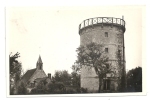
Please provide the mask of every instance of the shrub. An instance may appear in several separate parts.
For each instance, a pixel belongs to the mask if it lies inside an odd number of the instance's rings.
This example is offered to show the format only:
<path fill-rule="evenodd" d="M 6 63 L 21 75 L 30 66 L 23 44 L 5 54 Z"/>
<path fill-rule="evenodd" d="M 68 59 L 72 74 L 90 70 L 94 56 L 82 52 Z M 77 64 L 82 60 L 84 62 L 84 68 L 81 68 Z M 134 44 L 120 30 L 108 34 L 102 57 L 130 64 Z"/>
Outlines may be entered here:
<path fill-rule="evenodd" d="M 27 94 L 27 90 L 23 82 L 21 82 L 19 86 L 17 88 L 18 93 L 16 94 Z"/>
<path fill-rule="evenodd" d="M 15 90 L 13 86 L 11 89 L 10 87 L 10 95 L 14 95 L 14 90 Z"/>
<path fill-rule="evenodd" d="M 81 93 L 87 93 L 87 88 L 81 88 L 80 91 L 81 89 Z"/>
<path fill-rule="evenodd" d="M 66 94 L 72 94 L 77 92 L 72 89 L 68 89 L 67 91 L 66 89 Z"/>
<path fill-rule="evenodd" d="M 48 84 L 47 94 L 48 93 L 52 93 L 52 94 L 56 93 L 60 94 L 65 93 L 65 87 L 63 83 L 59 82 L 55 83 L 52 83 Z"/>

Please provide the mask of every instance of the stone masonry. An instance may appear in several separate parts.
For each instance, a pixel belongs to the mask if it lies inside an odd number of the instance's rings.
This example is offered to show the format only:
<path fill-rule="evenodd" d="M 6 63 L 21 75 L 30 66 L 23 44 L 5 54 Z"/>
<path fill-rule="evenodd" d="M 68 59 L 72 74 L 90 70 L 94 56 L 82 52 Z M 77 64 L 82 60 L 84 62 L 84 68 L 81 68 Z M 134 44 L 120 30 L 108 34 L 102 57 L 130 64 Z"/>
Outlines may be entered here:
<path fill-rule="evenodd" d="M 122 73 L 125 71 L 125 66 L 124 41 L 125 23 L 123 19 L 106 17 L 100 17 L 96 18 L 93 18 L 85 20 L 81 23 L 79 27 L 80 41 L 80 45 L 85 45 L 89 43 L 94 42 L 103 45 L 104 52 L 107 47 L 108 51 L 109 52 L 105 53 L 103 53 L 109 57 L 109 61 L 111 64 L 112 70 L 117 74 L 109 76 L 107 79 L 111 80 L 107 82 L 104 82 L 103 80 L 103 86 L 102 84 L 101 90 L 114 91 L 118 91 L 119 87 L 119 84 Z M 81 87 L 86 88 L 87 88 L 89 92 L 94 92 L 98 91 L 99 87 L 99 79 L 93 68 L 89 69 L 88 66 L 84 66 L 81 70 Z M 117 53 L 119 49 L 121 52 L 121 62 L 123 66 L 119 66 L 118 63 Z M 90 22 L 91 19 L 91 24 Z M 95 24 L 94 22 L 95 20 Z M 118 22 L 119 21 L 121 22 Z"/>

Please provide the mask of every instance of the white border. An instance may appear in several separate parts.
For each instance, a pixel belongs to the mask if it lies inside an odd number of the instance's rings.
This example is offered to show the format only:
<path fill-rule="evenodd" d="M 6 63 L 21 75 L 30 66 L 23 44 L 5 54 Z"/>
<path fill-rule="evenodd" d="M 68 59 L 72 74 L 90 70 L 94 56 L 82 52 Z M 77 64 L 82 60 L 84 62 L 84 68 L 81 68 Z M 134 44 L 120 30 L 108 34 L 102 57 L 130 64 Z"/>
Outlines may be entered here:
<path fill-rule="evenodd" d="M 60 6 L 64 5 L 67 6 L 84 5 L 85 5 L 85 1 L 86 2 L 86 6 L 88 5 L 99 5 L 97 4 L 102 5 L 105 1 L 105 5 L 110 5 L 109 1 L 108 0 L 106 1 L 92 0 L 92 2 L 90 0 L 88 2 L 87 0 L 77 1 L 76 3 L 71 1 L 72 0 L 57 0 L 53 1 L 49 0 L 6 0 L 7 1 L 3 1 L 5 2 L 0 4 L 4 5 L 2 6 L 3 10 L 5 9 L 5 6 L 41 6 L 41 2 L 39 1 L 43 1 L 42 2 L 42 6 L 53 6 L 55 5 Z M 85 95 L 83 94 L 75 95 L 69 94 L 63 96 L 107 96 L 108 96 L 108 95 L 108 93 L 106 94 L 90 94 Z M 133 0 L 134 1 L 128 0 L 128 1 L 126 0 L 127 3 L 123 2 L 123 4 L 135 4 L 133 5 L 139 4 L 141 5 L 142 4 L 146 5 L 145 1 L 142 0 L 142 2 L 136 1 L 136 2 Z M 16 96 L 19 97 L 33 97 L 50 96 L 61 96 L 63 95 L 32 95 L 26 96 L 28 95 L 24 95 L 20 96 Z M 145 44 L 149 42 L 146 42 L 146 34 L 144 34 L 143 39 L 142 37 L 143 41 L 143 45 L 141 46 L 146 47 L 147 45 Z M 110 93 L 113 95 L 109 95 L 109 96 L 125 96 L 121 93 Z M 5 48 L 5 41 L 4 36 L 5 38 L 5 34 L 3 34 L 1 37 L 3 38 L 1 39 L 3 44 L 4 50 Z M 133 95 L 140 95 L 140 93 L 126 93 L 124 94 L 128 96 Z M 117 6 L 120 1 L 118 0 L 113 0 L 111 3 L 116 5 L 117 3 Z M 141 66 L 146 66 L 146 62 L 145 62 L 147 58 L 144 56 L 142 56 L 142 61 L 143 59 L 145 63 Z M 8 80 L 8 77 L 6 73 L 5 76 L 4 81 L 5 79 L 4 85 L 0 85 L 3 86 L 6 90 L 5 83 L 7 78 Z M 143 55 L 147 55 L 148 52 L 146 52 L 146 48 L 145 48 L 141 50 L 145 52 L 142 52 Z M 147 75 L 145 74 L 143 74 L 143 80 L 146 80 L 146 75 L 147 77 L 148 76 L 148 72 Z M 2 29 L 2 33 L 6 33 L 5 32 L 5 27 L 3 26 L 0 28 L 4 29 L 3 31 Z M 1 18 L 4 20 L 0 22 L 4 22 L 4 26 L 5 25 L 5 18 Z M 4 60 L 1 61 L 5 62 L 5 60 L 6 58 L 7 60 L 7 56 L 6 57 L 5 59 L 5 55 L 4 56 Z M 50 2 L 48 3 L 46 3 L 43 5 L 43 3 L 46 1 Z M 146 91 L 148 90 L 144 90 L 144 94 L 148 93 Z M 8 66 L 6 62 L 6 65 L 5 64 L 5 63 L 4 62 L 4 67 L 5 66 Z M 1 12 L 5 15 L 5 11 L 4 11 Z M 7 94 L 7 96 L 12 97 L 13 97 L 15 96 L 11 96 Z M 3 90 L 3 93 L 8 93 L 7 91 L 5 92 Z M 91 3 L 93 2 L 96 1 L 95 4 Z M 146 68 L 144 71 L 144 73 L 146 72 Z M 146 82 L 143 83 L 146 84 Z M 99 2 L 101 3 L 96 3 Z M 8 74 L 8 69 L 7 72 Z M 4 17 L 3 15 L 2 17 Z M 143 31 L 145 32 L 145 30 Z M 2 41 L 4 40 L 4 42 Z M 6 52 L 6 56 L 7 54 Z M 112 3 L 113 2 L 115 3 Z"/>

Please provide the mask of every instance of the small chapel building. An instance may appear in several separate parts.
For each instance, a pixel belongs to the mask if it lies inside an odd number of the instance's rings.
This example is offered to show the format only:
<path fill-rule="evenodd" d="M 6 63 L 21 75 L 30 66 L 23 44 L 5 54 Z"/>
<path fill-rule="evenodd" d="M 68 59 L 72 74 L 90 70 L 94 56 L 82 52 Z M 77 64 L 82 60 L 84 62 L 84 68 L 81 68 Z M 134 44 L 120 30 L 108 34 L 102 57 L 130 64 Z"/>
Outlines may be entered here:
<path fill-rule="evenodd" d="M 36 87 L 39 82 L 44 80 L 48 83 L 52 82 L 51 81 L 51 75 L 49 72 L 48 77 L 46 74 L 43 69 L 43 63 L 41 57 L 40 55 L 36 64 L 36 68 L 28 70 L 23 76 L 21 80 L 21 82 L 23 82 L 26 86 L 27 87 Z"/>

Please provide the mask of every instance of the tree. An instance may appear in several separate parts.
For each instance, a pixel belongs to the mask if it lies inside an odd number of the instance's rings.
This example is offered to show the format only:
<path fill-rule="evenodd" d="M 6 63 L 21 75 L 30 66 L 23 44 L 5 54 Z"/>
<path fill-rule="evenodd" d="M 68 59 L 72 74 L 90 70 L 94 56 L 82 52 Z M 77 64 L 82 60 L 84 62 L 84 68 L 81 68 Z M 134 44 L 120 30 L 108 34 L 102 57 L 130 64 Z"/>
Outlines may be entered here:
<path fill-rule="evenodd" d="M 9 72 L 10 76 L 10 85 L 11 85 L 13 85 L 13 87 L 11 86 L 10 86 L 10 90 L 11 94 L 12 94 L 12 91 L 11 90 L 14 90 L 12 89 L 11 88 L 12 88 L 15 86 L 18 80 L 20 80 L 22 71 L 22 67 L 21 63 L 17 60 L 20 56 L 20 53 L 17 52 L 16 54 L 12 55 L 10 53 L 9 58 L 9 66 L 10 74 Z"/>
<path fill-rule="evenodd" d="M 86 66 L 90 68 L 94 68 L 99 78 L 99 92 L 100 92 L 102 84 L 102 81 L 105 76 L 106 78 L 106 74 L 108 73 L 112 73 L 114 71 L 111 71 L 111 64 L 109 64 L 108 59 L 109 59 L 106 54 L 105 54 L 103 50 L 103 46 L 99 44 L 97 44 L 92 42 L 92 43 L 87 44 L 86 46 L 82 46 L 82 45 L 78 48 L 77 48 L 76 52 L 77 50 L 77 59 L 73 66 L 72 65 L 72 69 L 78 72 L 80 72 L 81 68 L 84 66 Z"/>
<path fill-rule="evenodd" d="M 54 75 L 54 80 L 57 82 L 62 82 L 66 85 L 70 85 L 71 77 L 71 75 L 67 72 L 69 71 L 64 70 L 62 71 L 56 71 Z"/>
<path fill-rule="evenodd" d="M 142 92 L 142 68 L 140 67 L 136 67 L 136 68 L 129 70 L 127 74 L 127 83 L 128 91 L 131 92 L 129 91 L 134 92 Z"/>
<path fill-rule="evenodd" d="M 119 48 L 121 47 L 118 47 L 118 51 L 116 51 L 116 57 L 118 61 L 118 72 L 121 73 L 119 77 L 121 78 L 120 82 L 119 83 L 119 91 L 123 92 L 124 90 L 125 92 L 126 82 L 126 78 L 125 80 L 126 76 L 125 70 L 125 66 L 124 62 L 125 64 L 124 60 L 124 56 L 123 51 Z"/>
<path fill-rule="evenodd" d="M 45 94 L 47 90 L 46 86 L 45 88 L 46 84 L 46 82 L 47 81 L 43 80 L 39 82 L 36 87 L 35 87 L 31 90 L 30 94 Z"/>
<path fill-rule="evenodd" d="M 80 87 L 80 74 L 76 73 L 78 72 L 73 71 L 71 74 L 72 81 L 72 85 L 75 86 Z"/>
<path fill-rule="evenodd" d="M 21 94 L 22 95 L 27 93 L 27 90 L 24 83 L 22 81 L 19 85 L 18 87 L 17 85 L 17 91 L 18 93 L 16 94 Z"/>

